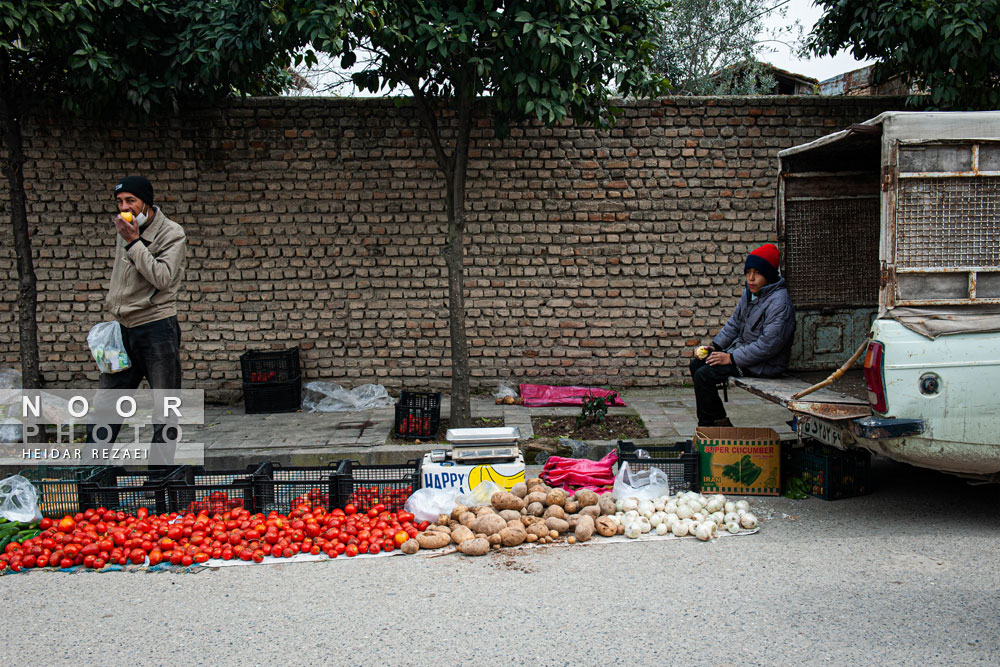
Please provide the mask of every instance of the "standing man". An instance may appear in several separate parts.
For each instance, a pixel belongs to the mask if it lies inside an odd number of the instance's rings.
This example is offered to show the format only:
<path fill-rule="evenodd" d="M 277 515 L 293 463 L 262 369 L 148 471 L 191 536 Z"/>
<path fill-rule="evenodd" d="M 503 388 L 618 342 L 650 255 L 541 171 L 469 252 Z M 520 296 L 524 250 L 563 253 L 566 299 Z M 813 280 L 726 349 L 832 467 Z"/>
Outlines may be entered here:
<path fill-rule="evenodd" d="M 120 180 L 113 189 L 119 213 L 113 222 L 117 233 L 114 262 L 106 304 L 107 309 L 120 325 L 125 348 L 132 365 L 122 372 L 100 375 L 99 389 L 136 390 L 145 377 L 151 389 L 179 390 L 181 386 L 180 333 L 177 317 L 176 298 L 183 281 L 187 238 L 182 227 L 166 217 L 160 208 L 154 206 L 154 192 L 151 183 L 143 176 L 129 176 Z M 164 433 L 164 424 L 155 424 L 152 443 L 169 443 L 151 449 L 151 462 L 169 462 L 176 445 L 176 431 Z M 114 442 L 122 424 L 112 424 L 110 441 L 105 432 L 97 435 L 101 441 Z M 88 442 L 93 442 L 94 427 L 88 426 Z"/>
<path fill-rule="evenodd" d="M 787 369 L 795 326 L 795 312 L 783 278 L 779 274 L 780 255 L 777 246 L 768 243 L 752 251 L 745 261 L 744 270 L 746 288 L 732 315 L 710 346 L 698 348 L 690 366 L 695 391 L 699 426 L 732 426 L 718 393 L 717 385 L 732 376 L 778 377 Z"/>

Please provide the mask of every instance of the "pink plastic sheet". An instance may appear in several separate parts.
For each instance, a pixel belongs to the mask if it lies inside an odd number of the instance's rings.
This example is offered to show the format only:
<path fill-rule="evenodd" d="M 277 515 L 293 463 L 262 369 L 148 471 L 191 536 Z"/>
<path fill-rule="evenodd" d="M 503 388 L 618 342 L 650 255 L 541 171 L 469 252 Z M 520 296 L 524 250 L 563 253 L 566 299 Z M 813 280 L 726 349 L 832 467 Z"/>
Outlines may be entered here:
<path fill-rule="evenodd" d="M 617 453 L 613 450 L 599 461 L 552 456 L 545 463 L 540 478 L 550 486 L 562 488 L 571 492 L 582 488 L 593 490 L 599 494 L 610 491 L 614 483 L 614 475 L 612 470 L 617 458 Z"/>
<path fill-rule="evenodd" d="M 598 397 L 604 397 L 616 392 L 598 388 L 575 386 L 558 386 L 527 384 L 520 384 L 520 392 L 524 405 L 529 407 L 548 406 L 582 406 L 584 399 L 589 396 Z M 627 406 L 618 395 L 612 405 L 618 407 Z"/>

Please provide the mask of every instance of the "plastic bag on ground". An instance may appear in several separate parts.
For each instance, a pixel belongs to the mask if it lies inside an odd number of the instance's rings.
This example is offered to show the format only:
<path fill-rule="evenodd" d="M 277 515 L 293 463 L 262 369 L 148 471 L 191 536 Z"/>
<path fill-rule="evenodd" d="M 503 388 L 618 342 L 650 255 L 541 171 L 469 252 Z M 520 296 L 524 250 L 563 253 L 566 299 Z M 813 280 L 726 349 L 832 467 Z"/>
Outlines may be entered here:
<path fill-rule="evenodd" d="M 492 481 L 483 481 L 468 493 L 458 496 L 457 500 L 457 504 L 462 504 L 471 507 L 477 507 L 491 504 L 491 498 L 494 493 L 501 492 L 507 490 Z"/>
<path fill-rule="evenodd" d="M 514 398 L 518 398 L 518 392 L 514 384 L 508 381 L 503 381 L 498 384 L 497 390 L 491 395 L 496 399 L 504 399 L 508 397 Z"/>
<path fill-rule="evenodd" d="M 642 500 L 653 500 L 661 496 L 669 495 L 669 481 L 667 475 L 661 470 L 654 467 L 647 470 L 637 471 L 632 471 L 627 461 L 621 463 L 620 469 L 615 479 L 611 497 L 618 499 L 633 497 Z"/>
<path fill-rule="evenodd" d="M 39 509 L 37 491 L 30 481 L 19 475 L 14 475 L 0 481 L 0 516 L 10 521 L 28 523 L 39 521 L 42 517 Z"/>
<path fill-rule="evenodd" d="M 439 515 L 445 513 L 450 514 L 456 505 L 459 492 L 458 488 L 437 489 L 431 488 L 422 488 L 413 493 L 407 500 L 404 506 L 405 510 L 413 514 L 417 522 L 427 521 L 433 523 L 437 521 Z"/>
<path fill-rule="evenodd" d="M 99 323 L 90 329 L 87 338 L 88 345 L 100 371 L 108 374 L 121 372 L 129 368 L 131 364 L 122 339 L 121 328 L 117 321 Z"/>
<path fill-rule="evenodd" d="M 19 407 L 18 403 L 22 385 L 21 375 L 19 371 L 9 368 L 0 369 L 0 443 L 18 443 L 22 441 L 22 433 Z"/>
<path fill-rule="evenodd" d="M 379 408 L 391 407 L 396 403 L 389 395 L 385 387 L 379 384 L 367 384 L 361 385 L 351 390 L 347 390 L 339 385 L 330 382 L 314 381 L 306 384 L 303 388 L 302 409 L 306 412 L 324 412 L 355 411 Z"/>

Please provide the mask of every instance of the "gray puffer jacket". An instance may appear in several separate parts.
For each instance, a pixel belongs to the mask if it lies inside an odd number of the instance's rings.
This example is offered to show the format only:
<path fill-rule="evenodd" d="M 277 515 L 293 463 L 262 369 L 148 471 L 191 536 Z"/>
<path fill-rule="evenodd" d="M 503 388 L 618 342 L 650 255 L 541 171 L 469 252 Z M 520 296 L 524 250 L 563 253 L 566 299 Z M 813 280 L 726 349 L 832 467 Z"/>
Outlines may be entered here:
<path fill-rule="evenodd" d="M 779 376 L 787 369 L 795 326 L 795 311 L 786 287 L 784 278 L 780 278 L 776 283 L 766 285 L 760 292 L 755 302 L 751 302 L 749 289 L 745 290 L 734 312 L 721 331 L 713 340 L 714 348 L 731 353 L 735 366 L 746 369 L 757 376 L 770 377 Z"/>

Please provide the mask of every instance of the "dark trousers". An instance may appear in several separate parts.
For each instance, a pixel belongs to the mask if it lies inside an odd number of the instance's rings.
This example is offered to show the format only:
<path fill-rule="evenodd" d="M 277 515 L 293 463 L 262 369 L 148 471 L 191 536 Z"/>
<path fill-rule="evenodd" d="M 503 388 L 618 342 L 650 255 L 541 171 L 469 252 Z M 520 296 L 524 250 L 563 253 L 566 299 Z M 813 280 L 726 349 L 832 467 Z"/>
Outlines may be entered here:
<path fill-rule="evenodd" d="M 690 369 L 695 391 L 698 426 L 714 426 L 719 421 L 727 418 L 727 414 L 722 401 L 719 396 L 717 385 L 732 376 L 743 375 L 753 375 L 744 370 L 742 371 L 735 365 L 709 365 L 703 360 L 696 358 L 692 358 Z"/>
<path fill-rule="evenodd" d="M 130 368 L 115 374 L 100 374 L 99 389 L 125 390 L 136 390 L 145 377 L 151 389 L 180 389 L 182 380 L 180 357 L 180 330 L 176 315 L 132 328 L 121 326 L 123 342 L 131 363 Z M 154 430 L 149 464 L 164 464 L 172 461 L 176 447 L 176 431 L 167 424 L 154 424 Z M 120 422 L 104 425 L 87 425 L 87 443 L 94 443 L 93 432 L 95 428 L 111 427 L 111 437 L 107 442 L 115 442 L 122 426 Z"/>

